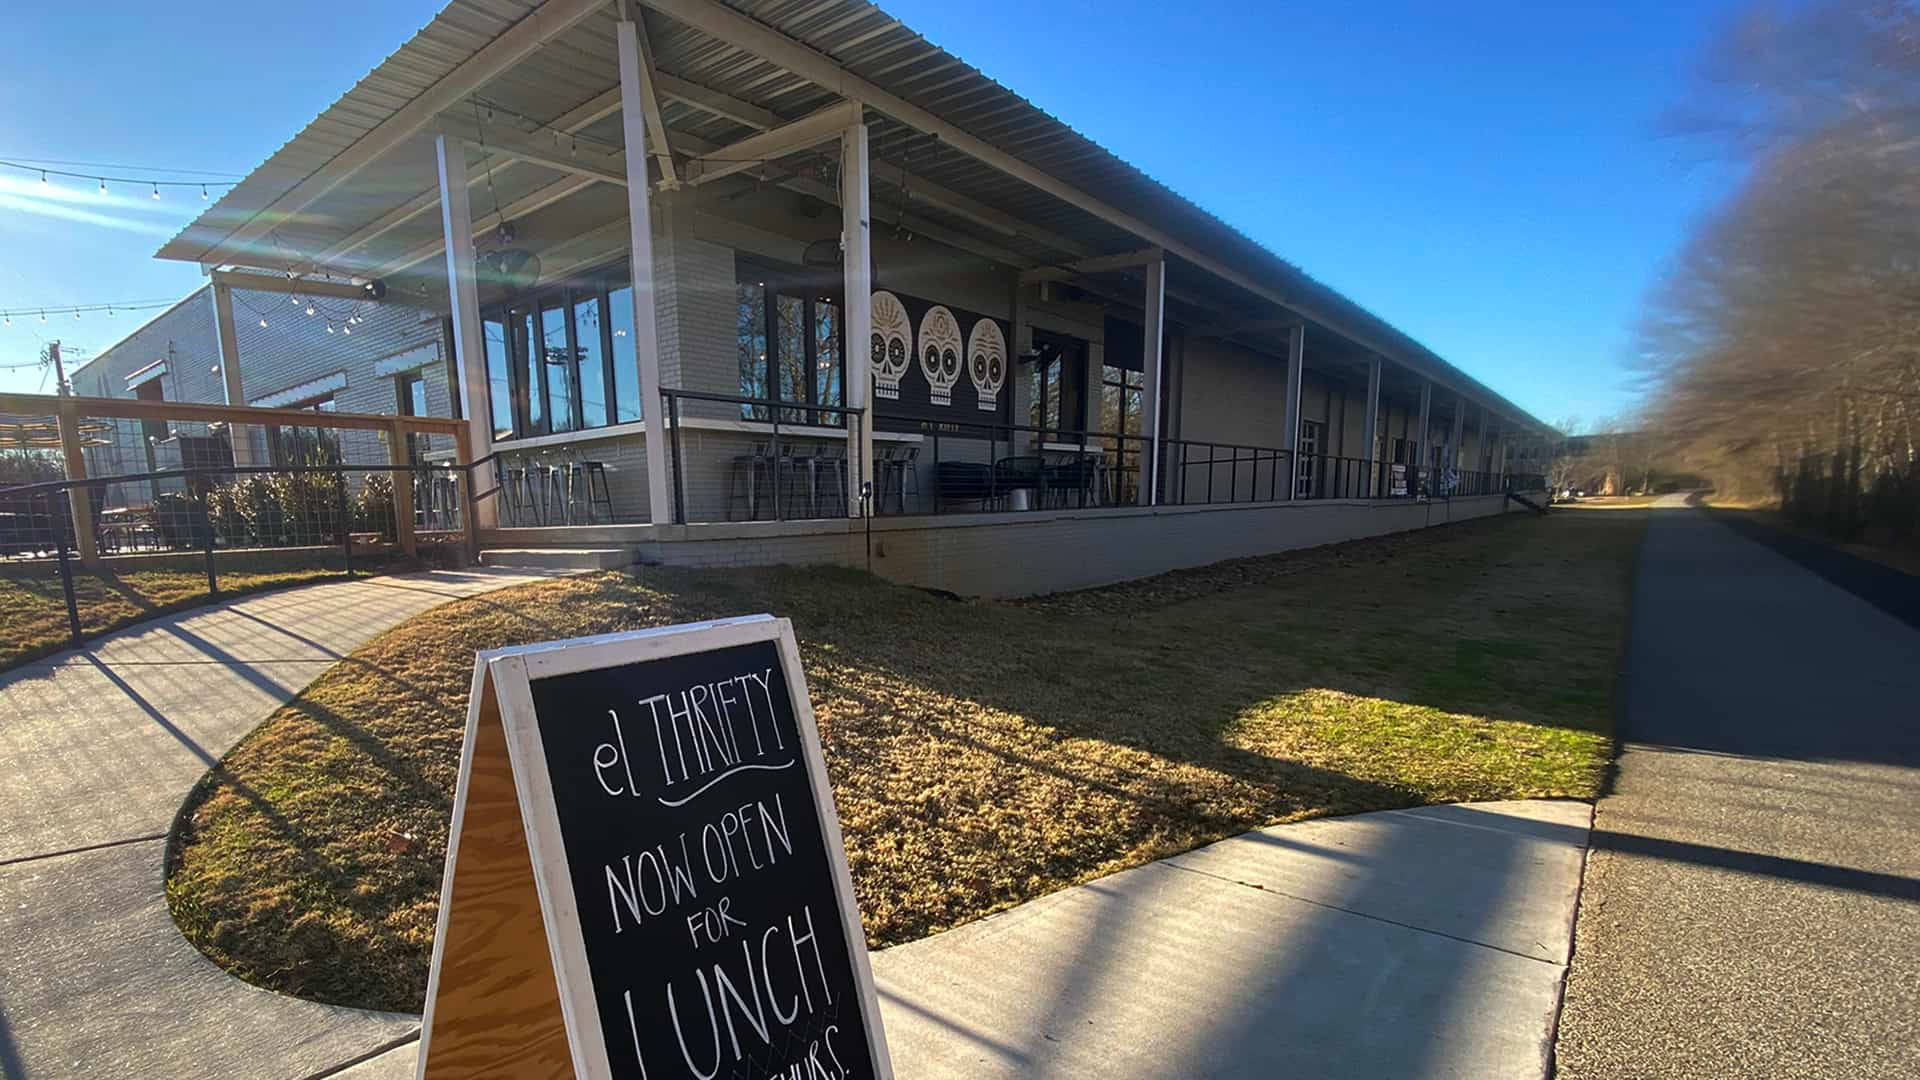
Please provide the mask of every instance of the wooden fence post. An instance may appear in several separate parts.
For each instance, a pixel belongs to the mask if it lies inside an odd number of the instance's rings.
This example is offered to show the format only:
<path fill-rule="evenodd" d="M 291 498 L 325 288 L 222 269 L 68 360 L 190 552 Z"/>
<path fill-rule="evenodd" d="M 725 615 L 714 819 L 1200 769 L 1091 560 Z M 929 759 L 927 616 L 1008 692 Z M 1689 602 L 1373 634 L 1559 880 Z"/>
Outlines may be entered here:
<path fill-rule="evenodd" d="M 87 479 L 86 464 L 83 451 L 77 405 L 69 399 L 60 402 L 57 410 L 58 427 L 65 464 L 65 477 L 71 481 Z M 98 553 L 92 517 L 92 506 L 89 487 L 83 485 L 67 491 L 76 543 L 83 566 L 91 568 L 98 565 Z"/>
<path fill-rule="evenodd" d="M 396 418 L 391 425 L 388 436 L 390 465 L 408 467 L 395 470 L 391 475 L 394 495 L 395 537 L 402 554 L 408 558 L 415 558 L 418 554 L 414 512 L 415 506 L 415 477 L 411 468 L 412 462 L 408 452 L 408 429 L 404 420 Z"/>

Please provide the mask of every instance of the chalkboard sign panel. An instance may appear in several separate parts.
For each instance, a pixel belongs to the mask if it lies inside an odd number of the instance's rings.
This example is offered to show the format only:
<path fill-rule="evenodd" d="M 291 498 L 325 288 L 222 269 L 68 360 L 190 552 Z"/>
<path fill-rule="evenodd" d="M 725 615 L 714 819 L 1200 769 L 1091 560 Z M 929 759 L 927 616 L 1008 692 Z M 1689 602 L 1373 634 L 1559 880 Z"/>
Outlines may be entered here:
<path fill-rule="evenodd" d="M 561 1015 L 575 1075 L 648 1080 L 865 1080 L 891 1077 L 858 915 L 790 624 L 761 616 L 484 654 L 476 690 L 495 690 L 526 838 L 526 853 L 555 976 L 551 1011 Z M 461 1009 L 458 990 L 442 985 L 443 943 L 437 941 L 420 1075 L 464 1076 L 468 1045 L 444 1051 L 464 1067 L 435 1071 L 436 1027 L 478 1041 L 448 1009 Z M 459 845 L 471 775 L 479 792 L 481 764 L 464 760 L 441 933 L 461 903 Z M 504 859 L 467 875 L 502 880 Z M 469 725 L 471 743 L 484 744 L 484 716 Z"/>

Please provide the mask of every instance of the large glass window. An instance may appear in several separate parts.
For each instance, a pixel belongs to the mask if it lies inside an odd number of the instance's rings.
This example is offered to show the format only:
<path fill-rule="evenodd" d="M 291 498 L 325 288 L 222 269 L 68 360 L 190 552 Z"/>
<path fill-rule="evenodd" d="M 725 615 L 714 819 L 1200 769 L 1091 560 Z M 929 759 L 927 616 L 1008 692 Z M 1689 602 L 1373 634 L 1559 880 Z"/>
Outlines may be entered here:
<path fill-rule="evenodd" d="M 483 341 L 487 370 L 493 432 L 495 440 L 511 438 L 515 432 L 512 384 L 509 369 L 509 353 L 505 321 L 499 315 L 482 319 Z"/>
<path fill-rule="evenodd" d="M 622 266 L 540 292 L 521 304 L 483 314 L 492 414 L 497 435 L 504 438 L 567 432 L 641 420 L 644 412 L 637 366 L 632 293 Z"/>
<path fill-rule="evenodd" d="M 1100 428 L 1105 432 L 1136 435 L 1142 433 L 1142 419 L 1144 384 L 1144 372 L 1103 364 Z"/>
<path fill-rule="evenodd" d="M 569 329 L 564 300 L 557 305 L 545 306 L 540 310 L 541 358 L 547 383 L 549 430 L 557 433 L 574 430 L 579 426 L 575 412 L 576 396 L 574 392 L 574 356 L 568 343 Z"/>
<path fill-rule="evenodd" d="M 1037 357 L 1032 361 L 1029 374 L 1031 401 L 1028 423 L 1048 436 L 1057 436 L 1062 432 L 1077 432 L 1085 428 L 1084 354 L 1079 343 L 1062 339 L 1044 338 L 1036 333 Z"/>
<path fill-rule="evenodd" d="M 741 263 L 737 280 L 737 346 L 740 396 L 806 405 L 842 405 L 844 390 L 844 328 L 838 299 L 827 288 L 828 280 L 811 280 L 806 274 Z M 839 426 L 841 415 L 803 409 L 782 409 L 781 422 Z M 742 404 L 741 414 L 744 419 L 767 420 L 766 408 Z"/>
<path fill-rule="evenodd" d="M 541 374 L 540 354 L 536 345 L 539 339 L 533 311 L 521 310 L 515 314 L 513 347 L 518 361 L 515 366 L 520 373 L 517 395 L 525 401 L 524 409 L 528 422 L 523 429 L 525 434 L 546 433 L 546 386 Z"/>
<path fill-rule="evenodd" d="M 419 370 L 399 374 L 396 379 L 397 402 L 401 416 L 418 417 L 430 415 L 428 407 L 427 389 L 424 377 Z M 407 460 L 416 463 L 423 461 L 426 447 L 419 434 L 410 431 L 406 436 Z"/>

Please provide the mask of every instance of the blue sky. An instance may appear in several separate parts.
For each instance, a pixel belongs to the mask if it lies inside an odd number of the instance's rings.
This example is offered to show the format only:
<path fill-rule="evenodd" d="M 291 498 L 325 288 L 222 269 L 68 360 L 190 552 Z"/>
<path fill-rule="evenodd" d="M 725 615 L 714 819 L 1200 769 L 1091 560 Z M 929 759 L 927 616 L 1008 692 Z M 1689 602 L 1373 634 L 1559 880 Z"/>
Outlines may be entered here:
<path fill-rule="evenodd" d="M 1660 137 L 1658 124 L 1730 3 L 1447 4 L 1386 0 L 1367 5 L 1229 3 L 1218 1 L 1035 4 L 1029 0 L 887 0 L 889 12 L 1422 341 L 1544 419 L 1609 416 L 1632 403 L 1625 358 L 1642 299 L 1697 218 L 1727 194 L 1735 177 L 1691 146 Z M 242 16 L 128 4 L 23 5 L 0 42 L 0 160 L 63 160 L 239 174 L 251 169 L 434 14 L 436 3 L 340 0 L 328 5 L 247 5 Z M 202 283 L 194 266 L 153 261 L 150 254 L 202 207 L 197 190 L 150 191 L 67 180 L 43 190 L 36 175 L 0 171 L 0 309 L 179 297 Z M 33 359 L 45 338 L 96 351 L 119 339 L 144 315 L 26 318 L 0 329 L 0 366 Z M 0 389 L 38 389 L 39 370 L 0 370 Z"/>

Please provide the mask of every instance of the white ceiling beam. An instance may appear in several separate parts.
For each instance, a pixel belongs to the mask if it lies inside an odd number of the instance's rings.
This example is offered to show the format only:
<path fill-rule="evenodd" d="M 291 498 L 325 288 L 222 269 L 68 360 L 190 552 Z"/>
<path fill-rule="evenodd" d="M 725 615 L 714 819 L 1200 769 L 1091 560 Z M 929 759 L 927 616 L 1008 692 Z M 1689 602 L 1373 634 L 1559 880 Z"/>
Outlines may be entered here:
<path fill-rule="evenodd" d="M 784 122 L 776 113 L 717 91 L 657 70 L 654 74 L 654 83 L 659 92 L 669 98 L 683 102 L 707 112 L 759 130 L 769 130 L 780 126 Z"/>
<path fill-rule="evenodd" d="M 689 160 L 686 181 L 691 184 L 703 184 L 836 139 L 847 128 L 862 121 L 863 111 L 859 101 L 845 101 L 825 108 L 779 127 L 753 135 Z"/>
<path fill-rule="evenodd" d="M 558 202 L 598 182 L 595 177 L 570 175 L 536 190 L 482 218 L 476 218 L 473 236 L 477 239 L 498 226 L 501 222 L 514 220 Z M 388 261 L 369 273 L 376 277 L 390 277 L 438 255 L 444 248 L 444 238 L 434 238 Z M 480 222 L 484 219 L 493 222 L 483 227 Z"/>
<path fill-rule="evenodd" d="M 556 135 L 552 139 L 527 135 L 504 129 L 497 125 L 478 125 L 464 117 L 450 115 L 434 120 L 429 130 L 481 146 L 487 151 L 542 167 L 624 186 L 628 180 L 624 153 L 618 150 L 610 152 L 600 143 L 580 144 L 576 140 L 565 145 L 555 145 L 553 139 L 567 139 L 572 137 Z"/>
<path fill-rule="evenodd" d="M 440 114 L 533 53 L 541 45 L 602 8 L 606 0 L 547 0 L 315 171 L 260 210 L 201 256 L 202 266 L 214 266 L 255 253 L 260 241 L 278 224 L 302 212 L 383 155 L 425 129 Z"/>
<path fill-rule="evenodd" d="M 302 295 L 316 297 L 366 301 L 372 299 L 360 284 L 285 277 L 280 275 L 217 270 L 210 275 L 213 283 L 247 291 Z"/>
<path fill-rule="evenodd" d="M 897 225 L 915 235 L 1016 268 L 1033 266 L 1032 259 L 992 243 L 910 214 L 898 215 L 873 213 L 872 227 L 878 231 Z M 777 182 L 777 186 L 817 198 L 837 207 L 841 204 L 837 187 L 809 177 L 793 177 Z"/>
<path fill-rule="evenodd" d="M 1091 249 L 1081 242 L 1026 223 L 1004 212 L 918 176 L 890 163 L 877 160 L 872 165 L 872 180 L 875 197 L 888 196 L 896 200 L 902 198 L 950 213 L 1009 237 L 1022 237 L 1071 255 L 1084 257 L 1091 253 Z"/>
<path fill-rule="evenodd" d="M 637 43 L 638 59 L 638 85 L 647 133 L 660 133 L 648 136 L 647 141 L 658 164 L 661 175 L 661 187 L 666 190 L 678 189 L 681 179 L 667 127 L 662 117 L 657 86 L 657 77 L 643 18 L 631 20 Z"/>
<path fill-rule="evenodd" d="M 1066 265 L 1040 267 L 1023 272 L 1019 277 L 1024 284 L 1045 281 L 1064 281 L 1091 274 L 1103 273 L 1143 266 L 1163 260 L 1165 252 L 1157 246 L 1124 253 L 1088 257 Z"/>
<path fill-rule="evenodd" d="M 310 269 L 327 265 L 347 256 L 395 228 L 438 208 L 440 199 L 438 188 L 434 187 L 342 239 L 311 259 Z M 554 120 L 550 126 L 569 133 L 577 131 L 615 112 L 620 107 L 617 88 L 595 96 Z M 518 165 L 518 160 L 491 153 L 483 153 L 468 169 L 468 186 Z"/>

